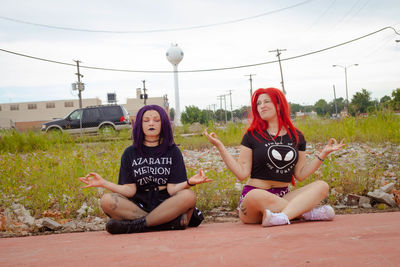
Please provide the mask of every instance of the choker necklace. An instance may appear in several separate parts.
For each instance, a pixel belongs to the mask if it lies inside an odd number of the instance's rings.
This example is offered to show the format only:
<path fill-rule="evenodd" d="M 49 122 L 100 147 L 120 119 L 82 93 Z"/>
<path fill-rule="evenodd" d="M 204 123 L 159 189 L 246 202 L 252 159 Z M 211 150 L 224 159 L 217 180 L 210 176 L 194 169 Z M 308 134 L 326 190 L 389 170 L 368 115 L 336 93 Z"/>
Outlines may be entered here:
<path fill-rule="evenodd" d="M 150 143 L 154 143 L 159 142 L 159 138 L 158 140 L 151 140 L 153 141 L 147 140 L 146 139 L 143 141 Z"/>
<path fill-rule="evenodd" d="M 282 144 L 282 136 L 281 134 L 280 138 L 281 136 L 280 141 L 278 144 L 273 137 L 271 135 L 267 129 L 267 132 L 272 141 L 276 144 L 274 145 L 281 144 Z"/>

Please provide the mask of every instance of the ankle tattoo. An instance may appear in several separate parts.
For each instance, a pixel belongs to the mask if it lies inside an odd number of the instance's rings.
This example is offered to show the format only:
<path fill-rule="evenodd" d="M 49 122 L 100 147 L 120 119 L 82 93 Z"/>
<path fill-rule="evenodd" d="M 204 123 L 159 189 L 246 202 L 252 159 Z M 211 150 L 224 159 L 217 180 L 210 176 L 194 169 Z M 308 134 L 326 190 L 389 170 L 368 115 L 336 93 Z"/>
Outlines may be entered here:
<path fill-rule="evenodd" d="M 247 215 L 247 209 L 243 204 L 243 202 L 240 206 L 240 211 L 245 215 Z"/>

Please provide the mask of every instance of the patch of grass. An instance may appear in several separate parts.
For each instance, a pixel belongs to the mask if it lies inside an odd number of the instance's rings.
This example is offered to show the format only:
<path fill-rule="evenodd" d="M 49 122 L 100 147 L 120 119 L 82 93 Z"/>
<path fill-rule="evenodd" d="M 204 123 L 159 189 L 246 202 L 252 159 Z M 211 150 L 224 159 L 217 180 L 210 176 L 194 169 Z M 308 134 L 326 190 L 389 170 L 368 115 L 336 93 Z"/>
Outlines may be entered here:
<path fill-rule="evenodd" d="M 71 135 L 67 133 L 53 132 L 46 133 L 34 131 L 18 132 L 14 130 L 0 132 L 0 151 L 12 153 L 23 153 L 42 150 L 45 151 L 53 149 L 55 147 L 59 149 L 66 146 L 70 147 L 83 143 L 90 143 L 131 140 L 131 130 L 127 129 L 124 129 L 110 136 L 100 134 L 98 135 L 81 135 L 79 134 Z"/>
<path fill-rule="evenodd" d="M 0 156 L 0 166 L 1 170 L 0 189 L 1 196 L 0 201 L 0 206 L 9 207 L 13 201 L 17 200 L 27 208 L 33 211 L 34 215 L 38 218 L 45 210 L 57 210 L 61 212 L 64 217 L 72 217 L 76 216 L 76 212 L 84 202 L 91 206 L 95 211 L 96 215 L 100 216 L 102 213 L 98 206 L 98 199 L 102 196 L 102 191 L 95 188 L 86 189 L 82 189 L 82 184 L 77 178 L 83 176 L 92 171 L 95 171 L 110 181 L 117 182 L 120 158 L 123 151 L 130 143 L 130 141 L 123 142 L 101 143 L 59 147 L 50 148 L 46 151 L 37 151 L 29 153 L 19 153 L 15 154 L 3 153 Z"/>
<path fill-rule="evenodd" d="M 378 162 L 379 155 L 369 157 L 369 159 L 365 162 L 369 167 L 360 166 L 352 162 L 340 163 L 334 154 L 325 160 L 323 165 L 312 175 L 302 182 L 297 182 L 296 188 L 298 188 L 311 183 L 317 180 L 322 180 L 328 183 L 328 184 L 331 189 L 331 193 L 325 201 L 329 204 L 336 205 L 342 202 L 345 196 L 349 194 L 365 195 L 369 192 L 381 186 L 383 174 L 386 170 L 386 166 L 384 162 Z"/>
<path fill-rule="evenodd" d="M 197 199 L 196 206 L 201 210 L 206 213 L 214 208 L 219 207 L 227 207 L 233 210 L 237 207 L 241 191 L 235 188 L 236 180 L 232 173 L 226 170 L 222 172 L 218 172 L 217 170 L 209 170 L 205 172 L 206 176 L 213 180 L 212 182 L 198 185 L 192 189 L 196 192 Z M 193 169 L 188 169 L 188 177 L 194 175 L 197 170 Z"/>
<path fill-rule="evenodd" d="M 385 110 L 374 113 L 367 117 L 354 117 L 344 118 L 337 120 L 333 120 L 319 117 L 315 118 L 297 119 L 295 124 L 303 133 L 306 137 L 307 141 L 316 142 L 325 142 L 328 138 L 333 137 L 337 139 L 345 138 L 346 142 L 364 142 L 381 143 L 383 142 L 400 143 L 400 116 L 396 115 L 391 110 Z"/>
<path fill-rule="evenodd" d="M 12 153 L 20 153 L 41 150 L 47 150 L 52 147 L 56 146 L 57 147 L 62 146 L 65 144 L 73 144 L 74 142 L 70 135 L 66 134 L 53 134 L 45 135 L 39 132 L 31 131 L 20 133 L 14 130 L 10 131 L 2 132 L 0 136 L 0 151 L 6 151 Z"/>
<path fill-rule="evenodd" d="M 388 206 L 386 204 L 382 203 L 381 203 L 377 205 L 377 208 L 380 210 L 384 210 L 388 208 Z"/>
<path fill-rule="evenodd" d="M 207 128 L 208 133 L 212 132 L 216 133 L 219 139 L 223 142 L 225 146 L 239 146 L 246 129 L 245 125 L 241 123 L 233 124 L 235 123 L 229 123 L 225 126 L 219 126 L 214 124 L 210 124 Z M 177 144 L 181 145 L 183 149 L 187 149 L 196 150 L 200 149 L 211 148 L 213 145 L 201 134 L 185 137 L 183 137 L 179 134 L 175 133 L 175 140 Z"/>

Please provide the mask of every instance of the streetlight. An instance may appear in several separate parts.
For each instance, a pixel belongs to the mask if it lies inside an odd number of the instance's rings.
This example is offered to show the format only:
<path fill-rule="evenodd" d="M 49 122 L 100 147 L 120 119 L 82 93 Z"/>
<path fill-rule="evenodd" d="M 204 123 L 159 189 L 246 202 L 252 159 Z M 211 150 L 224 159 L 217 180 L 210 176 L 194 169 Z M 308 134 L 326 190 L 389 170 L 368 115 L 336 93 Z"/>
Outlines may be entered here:
<path fill-rule="evenodd" d="M 349 105 L 348 97 L 348 93 L 347 76 L 347 68 L 349 68 L 353 66 L 358 66 L 358 64 L 354 64 L 346 66 L 338 65 L 331 65 L 334 67 L 340 67 L 344 69 L 345 73 L 345 78 L 346 94 L 346 105 L 345 110 L 347 114 L 348 112 L 348 103 Z"/>

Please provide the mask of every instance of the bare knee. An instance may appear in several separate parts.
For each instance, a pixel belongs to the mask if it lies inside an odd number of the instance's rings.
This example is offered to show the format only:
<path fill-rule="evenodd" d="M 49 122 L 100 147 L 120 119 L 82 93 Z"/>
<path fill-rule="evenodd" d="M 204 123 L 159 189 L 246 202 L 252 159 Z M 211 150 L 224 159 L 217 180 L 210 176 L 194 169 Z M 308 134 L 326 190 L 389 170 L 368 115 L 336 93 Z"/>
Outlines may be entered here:
<path fill-rule="evenodd" d="M 178 192 L 177 195 L 180 199 L 181 203 L 185 204 L 188 208 L 191 208 L 195 206 L 196 202 L 196 196 L 194 192 L 192 190 L 188 189 L 185 189 Z"/>
<path fill-rule="evenodd" d="M 282 205 L 278 203 L 277 197 L 269 193 L 259 189 L 255 189 L 247 193 L 242 202 L 239 208 L 239 216 L 240 220 L 244 223 L 248 223 L 252 224 L 261 222 L 264 211 L 268 209 L 274 212 L 280 211 L 282 209 Z"/>
<path fill-rule="evenodd" d="M 109 214 L 107 215 L 112 215 L 112 214 L 115 210 L 119 201 L 119 194 L 113 193 L 109 193 L 105 194 L 101 197 L 100 202 L 101 207 L 105 213 Z"/>
<path fill-rule="evenodd" d="M 319 180 L 314 182 L 315 186 L 317 187 L 319 192 L 320 192 L 321 196 L 326 197 L 328 195 L 329 191 L 329 187 L 328 183 L 324 182 L 326 181 Z"/>

